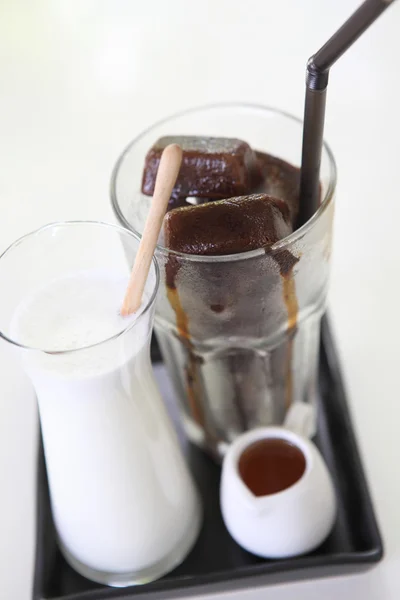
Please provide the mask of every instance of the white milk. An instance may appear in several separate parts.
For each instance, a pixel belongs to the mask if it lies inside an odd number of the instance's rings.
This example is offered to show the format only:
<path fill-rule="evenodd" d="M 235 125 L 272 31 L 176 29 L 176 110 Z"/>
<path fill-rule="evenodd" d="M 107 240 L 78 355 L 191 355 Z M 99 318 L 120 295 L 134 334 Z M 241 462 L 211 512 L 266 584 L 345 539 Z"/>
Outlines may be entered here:
<path fill-rule="evenodd" d="M 149 579 L 159 575 L 182 560 L 197 536 L 200 518 L 197 495 L 154 380 L 148 354 L 151 319 L 151 310 L 131 318 L 131 329 L 115 339 L 85 350 L 50 355 L 32 350 L 22 350 L 25 366 L 37 393 L 54 518 L 61 546 L 75 567 L 88 567 L 95 571 L 120 574 L 148 572 Z M 128 322 L 118 314 L 127 281 L 126 277 L 119 278 L 107 272 L 94 271 L 77 273 L 53 281 L 28 296 L 14 313 L 12 329 L 14 339 L 24 345 L 56 351 L 80 348 L 102 341 L 124 330 Z"/>

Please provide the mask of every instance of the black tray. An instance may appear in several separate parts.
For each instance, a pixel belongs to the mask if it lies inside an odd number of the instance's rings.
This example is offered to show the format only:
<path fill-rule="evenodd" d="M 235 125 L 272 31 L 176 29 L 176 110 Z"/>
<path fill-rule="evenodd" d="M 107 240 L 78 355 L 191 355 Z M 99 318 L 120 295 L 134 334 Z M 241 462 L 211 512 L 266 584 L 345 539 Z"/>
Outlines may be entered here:
<path fill-rule="evenodd" d="M 323 319 L 320 370 L 320 404 L 317 443 L 327 462 L 335 483 L 339 507 L 337 520 L 333 531 L 323 546 L 309 555 L 288 560 L 270 561 L 257 558 L 243 550 L 231 539 L 224 526 L 219 509 L 219 484 L 220 468 L 193 445 L 186 443 L 189 462 L 201 494 L 204 508 L 204 524 L 196 545 L 182 565 L 158 581 L 141 586 L 118 589 L 92 583 L 73 571 L 64 560 L 56 544 L 49 502 L 47 480 L 42 448 L 39 449 L 38 478 L 37 548 L 33 592 L 33 599 L 72 600 L 96 600 L 116 598 L 126 600 L 175 598 L 184 595 L 274 583 L 361 571 L 369 568 L 383 557 L 383 547 L 354 435 L 336 354 L 327 320 Z M 162 366 L 157 366 L 158 375 L 162 380 L 162 392 L 170 397 L 171 390 Z M 155 362 L 159 357 L 156 345 L 152 345 L 152 355 Z"/>

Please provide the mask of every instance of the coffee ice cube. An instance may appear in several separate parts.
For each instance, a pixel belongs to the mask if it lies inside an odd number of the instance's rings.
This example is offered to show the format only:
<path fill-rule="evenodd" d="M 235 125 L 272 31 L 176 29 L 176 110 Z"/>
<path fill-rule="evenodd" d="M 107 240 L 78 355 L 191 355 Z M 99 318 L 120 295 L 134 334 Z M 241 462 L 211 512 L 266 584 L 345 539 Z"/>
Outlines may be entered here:
<path fill-rule="evenodd" d="M 258 164 L 260 175 L 260 180 L 257 184 L 257 188 L 253 190 L 253 193 L 266 193 L 274 197 L 282 199 L 287 203 L 290 211 L 292 223 L 295 225 L 297 219 L 299 208 L 300 169 L 285 161 L 272 155 L 255 151 L 256 159 Z"/>
<path fill-rule="evenodd" d="M 254 152 L 246 142 L 235 138 L 203 137 L 197 136 L 167 136 L 159 139 L 147 153 L 142 182 L 142 193 L 151 196 L 154 192 L 155 181 L 162 152 L 166 146 L 172 143 L 176 143 L 180 145 L 183 151 L 182 165 L 172 195 L 174 197 L 193 197 L 215 200 L 251 193 L 253 183 L 257 177 L 258 167 Z"/>
<path fill-rule="evenodd" d="M 289 208 L 284 201 L 265 194 L 253 194 L 246 196 L 235 197 L 209 203 L 175 209 L 166 214 L 164 225 L 164 238 L 166 247 L 173 250 L 189 254 L 206 255 L 223 255 L 244 252 L 260 248 L 267 248 L 288 235 L 292 232 L 292 228 Z"/>

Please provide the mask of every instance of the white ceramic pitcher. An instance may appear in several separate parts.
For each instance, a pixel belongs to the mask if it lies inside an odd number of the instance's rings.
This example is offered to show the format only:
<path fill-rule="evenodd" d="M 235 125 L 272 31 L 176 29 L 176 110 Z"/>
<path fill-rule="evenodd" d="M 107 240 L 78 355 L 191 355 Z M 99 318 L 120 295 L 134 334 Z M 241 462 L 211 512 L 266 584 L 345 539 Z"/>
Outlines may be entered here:
<path fill-rule="evenodd" d="M 220 494 L 222 515 L 227 529 L 236 542 L 249 552 L 265 558 L 284 558 L 310 552 L 321 544 L 331 531 L 336 515 L 336 498 L 331 478 L 325 463 L 318 449 L 309 439 L 310 407 L 297 402 L 289 412 L 284 427 L 272 427 L 258 428 L 239 436 L 229 448 L 224 458 Z M 303 475 L 294 483 L 282 491 L 262 496 L 255 496 L 242 479 L 239 472 L 239 460 L 245 450 L 254 443 L 266 439 L 276 439 L 285 440 L 299 449 L 305 458 L 305 469 Z"/>

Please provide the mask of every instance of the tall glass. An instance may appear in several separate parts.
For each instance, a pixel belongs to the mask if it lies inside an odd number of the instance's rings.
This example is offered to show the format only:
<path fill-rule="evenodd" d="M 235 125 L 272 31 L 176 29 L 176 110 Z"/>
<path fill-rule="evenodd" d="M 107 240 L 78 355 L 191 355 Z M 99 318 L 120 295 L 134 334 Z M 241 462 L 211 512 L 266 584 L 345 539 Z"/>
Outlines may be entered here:
<path fill-rule="evenodd" d="M 0 336 L 18 350 L 37 395 L 50 491 L 52 511 L 60 547 L 66 559 L 78 572 L 95 581 L 116 586 L 147 582 L 161 576 L 181 562 L 195 541 L 200 527 L 201 513 L 196 491 L 153 377 L 149 351 L 155 301 L 159 280 L 158 266 L 153 260 L 139 315 L 124 320 L 118 313 L 128 277 L 139 243 L 137 236 L 119 227 L 91 222 L 69 222 L 49 225 L 16 241 L 0 258 L 0 288 L 8 292 L 3 296 L 0 317 Z"/>
<path fill-rule="evenodd" d="M 336 179 L 336 167 L 331 151 L 325 143 L 321 166 L 321 203 L 319 209 L 305 225 L 270 248 L 226 256 L 195 256 L 171 251 L 164 247 L 160 238 L 157 253 L 161 274 L 160 292 L 156 309 L 155 328 L 160 347 L 181 404 L 185 427 L 191 440 L 220 458 L 226 447 L 239 433 L 257 426 L 282 424 L 288 407 L 294 402 L 315 402 L 321 316 L 325 310 L 327 293 Z M 115 167 L 111 183 L 112 206 L 120 223 L 140 235 L 150 200 L 140 192 L 145 155 L 155 141 L 163 135 L 193 135 L 235 137 L 245 140 L 256 150 L 270 154 L 296 166 L 300 166 L 303 122 L 281 111 L 261 106 L 226 104 L 189 110 L 158 123 L 141 134 L 124 150 Z M 273 181 L 271 193 L 278 196 L 282 193 L 282 181 L 278 175 Z M 298 170 L 294 184 L 298 187 Z"/>

